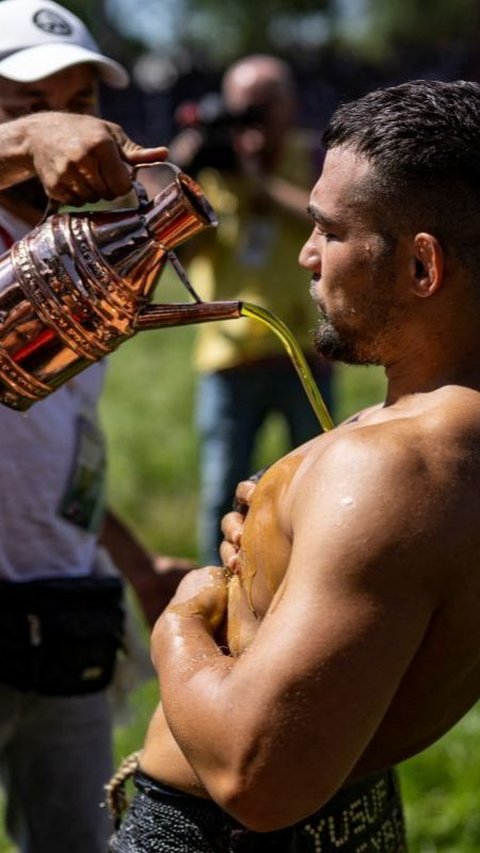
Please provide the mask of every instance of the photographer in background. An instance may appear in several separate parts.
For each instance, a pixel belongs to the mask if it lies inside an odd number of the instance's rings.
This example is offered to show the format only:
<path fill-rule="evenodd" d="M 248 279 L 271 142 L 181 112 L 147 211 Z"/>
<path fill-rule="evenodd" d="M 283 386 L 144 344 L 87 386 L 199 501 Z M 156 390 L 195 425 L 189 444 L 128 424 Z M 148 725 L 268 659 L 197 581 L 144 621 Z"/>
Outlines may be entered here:
<path fill-rule="evenodd" d="M 283 61 L 269 55 L 252 55 L 239 60 L 226 71 L 222 83 L 222 101 L 211 96 L 199 103 L 196 112 L 192 105 L 184 105 L 177 115 L 185 126 L 170 145 L 170 159 L 197 177 L 220 219 L 218 228 L 197 241 L 189 272 L 203 300 L 243 299 L 267 308 L 287 324 L 301 345 L 328 406 L 332 403 L 332 368 L 313 353 L 309 332 L 315 323 L 315 312 L 302 286 L 296 257 L 309 229 L 308 190 L 318 169 L 318 157 L 312 135 L 295 128 L 296 100 L 291 71 Z M 200 376 L 198 388 L 198 425 L 201 444 L 201 498 L 200 549 L 202 562 L 217 564 L 221 517 L 230 509 L 236 484 L 251 473 L 254 447 L 261 426 L 272 412 L 279 412 L 286 422 L 290 444 L 295 446 L 318 434 L 320 428 L 289 358 L 277 336 L 257 321 L 244 319 L 238 323 L 212 323 L 199 328 L 195 359 Z"/>

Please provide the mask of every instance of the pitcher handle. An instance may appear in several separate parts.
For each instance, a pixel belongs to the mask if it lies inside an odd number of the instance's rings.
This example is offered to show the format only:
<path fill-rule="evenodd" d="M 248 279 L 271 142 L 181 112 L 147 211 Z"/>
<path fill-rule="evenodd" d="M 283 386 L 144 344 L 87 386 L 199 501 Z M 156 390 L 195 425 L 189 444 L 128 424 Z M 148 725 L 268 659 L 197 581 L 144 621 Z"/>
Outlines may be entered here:
<path fill-rule="evenodd" d="M 142 163 L 135 165 L 132 169 L 132 186 L 136 193 L 139 201 L 139 207 L 142 207 L 149 203 L 150 200 L 146 190 L 142 183 L 138 180 L 137 176 L 138 170 L 153 167 L 167 167 L 171 173 L 172 171 L 175 179 L 182 171 L 177 165 L 168 161 L 153 161 L 155 162 Z"/>

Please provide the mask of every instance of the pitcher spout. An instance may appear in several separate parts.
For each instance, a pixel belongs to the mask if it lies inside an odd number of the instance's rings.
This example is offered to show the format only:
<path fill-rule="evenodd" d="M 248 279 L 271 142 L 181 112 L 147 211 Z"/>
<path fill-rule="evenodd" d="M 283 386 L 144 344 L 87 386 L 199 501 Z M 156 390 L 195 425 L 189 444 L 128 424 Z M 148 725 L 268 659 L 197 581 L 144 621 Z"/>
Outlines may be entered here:
<path fill-rule="evenodd" d="M 237 319 L 241 317 L 243 304 L 241 301 L 233 301 L 229 301 L 185 303 L 174 303 L 147 305 L 138 313 L 136 321 L 136 331 L 202 323 L 230 319 Z"/>

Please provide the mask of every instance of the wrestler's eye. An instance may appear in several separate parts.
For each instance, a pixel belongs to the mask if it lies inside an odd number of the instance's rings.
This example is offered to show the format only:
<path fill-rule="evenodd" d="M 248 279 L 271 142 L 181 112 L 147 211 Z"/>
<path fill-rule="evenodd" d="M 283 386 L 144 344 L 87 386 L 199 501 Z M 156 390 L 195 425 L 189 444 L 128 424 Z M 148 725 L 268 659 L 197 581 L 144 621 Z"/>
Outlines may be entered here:
<path fill-rule="evenodd" d="M 323 238 L 328 242 L 338 239 L 336 234 L 333 233 L 324 229 L 319 226 L 316 226 L 315 229 L 316 233 Z"/>

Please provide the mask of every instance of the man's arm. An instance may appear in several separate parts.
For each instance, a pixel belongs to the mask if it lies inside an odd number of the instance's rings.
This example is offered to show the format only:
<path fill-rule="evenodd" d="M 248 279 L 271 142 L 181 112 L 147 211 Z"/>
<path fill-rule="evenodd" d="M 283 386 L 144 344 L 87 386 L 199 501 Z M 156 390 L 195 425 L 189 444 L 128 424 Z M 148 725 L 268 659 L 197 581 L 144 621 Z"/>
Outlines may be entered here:
<path fill-rule="evenodd" d="M 48 196 L 59 203 L 77 205 L 98 200 L 102 198 L 110 200 L 126 194 L 130 191 L 132 182 L 130 166 L 137 166 L 145 162 L 157 162 L 165 159 L 168 150 L 164 147 L 144 148 L 131 141 L 118 125 L 92 116 L 50 111 L 31 115 L 0 124 L 0 190 L 35 176 L 39 178 Z"/>
<path fill-rule="evenodd" d="M 150 553 L 119 518 L 110 511 L 107 511 L 101 536 L 99 541 L 109 552 L 116 567 L 133 588 L 149 625 L 153 626 L 159 615 L 170 601 L 181 579 L 194 568 L 194 563 L 190 559 L 155 555 Z"/>
<path fill-rule="evenodd" d="M 236 660 L 222 653 L 215 640 L 215 624 L 209 622 L 215 588 L 209 579 L 206 608 L 188 578 L 154 630 L 152 645 L 166 716 L 176 740 L 214 800 L 248 826 L 261 831 L 289 825 L 315 811 L 331 797 L 350 774 L 380 724 L 424 636 L 437 602 L 433 568 L 441 567 L 441 537 L 429 536 L 419 541 L 418 531 L 433 524 L 419 466 L 411 453 L 396 455 L 382 443 L 349 438 L 336 441 L 333 449 L 307 471 L 279 507 L 291 529 L 293 545 L 287 573 L 248 651 Z M 256 500 L 262 500 L 260 483 L 255 493 L 249 518 L 254 517 Z"/>

